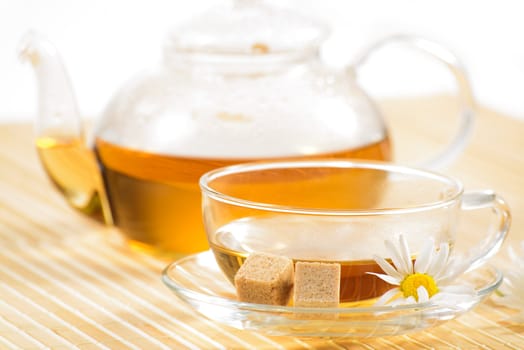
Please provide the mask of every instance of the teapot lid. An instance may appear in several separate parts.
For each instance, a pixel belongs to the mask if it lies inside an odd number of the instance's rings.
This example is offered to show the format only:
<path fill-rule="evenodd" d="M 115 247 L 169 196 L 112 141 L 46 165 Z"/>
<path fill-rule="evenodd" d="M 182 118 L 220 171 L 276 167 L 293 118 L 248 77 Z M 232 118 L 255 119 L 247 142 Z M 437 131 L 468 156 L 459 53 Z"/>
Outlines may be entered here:
<path fill-rule="evenodd" d="M 245 55 L 275 53 L 280 54 L 297 51 L 316 49 L 326 36 L 328 31 L 327 27 L 313 20 L 291 11 L 271 6 L 259 0 L 235 0 L 227 6 L 220 6 L 203 13 L 180 26 L 169 35 L 166 49 L 180 53 L 198 53 L 236 55 Z"/>

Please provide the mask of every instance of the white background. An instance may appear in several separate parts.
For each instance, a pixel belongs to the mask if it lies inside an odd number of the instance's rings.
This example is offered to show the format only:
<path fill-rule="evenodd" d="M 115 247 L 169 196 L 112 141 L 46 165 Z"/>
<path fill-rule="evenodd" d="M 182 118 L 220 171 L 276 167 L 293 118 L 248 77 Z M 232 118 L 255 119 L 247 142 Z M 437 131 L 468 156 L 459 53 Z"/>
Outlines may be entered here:
<path fill-rule="evenodd" d="M 218 0 L 146 0 L 126 1 L 104 0 L 75 1 L 57 0 L 0 0 L 0 122 L 31 119 L 36 111 L 36 91 L 31 68 L 18 62 L 16 51 L 18 43 L 24 32 L 34 29 L 46 35 L 61 51 L 76 90 L 80 110 L 84 116 L 96 116 L 101 112 L 115 90 L 137 71 L 160 62 L 165 34 L 182 21 L 211 6 L 222 3 Z M 467 68 L 477 102 L 524 120 L 524 7 L 519 0 L 458 1 L 452 0 L 397 0 L 338 1 L 332 0 L 286 0 L 277 3 L 288 7 L 292 7 L 326 22 L 331 26 L 332 33 L 323 47 L 322 55 L 328 64 L 342 66 L 351 60 L 365 47 L 378 38 L 397 33 L 417 34 L 439 42 L 453 51 Z M 362 71 L 363 84 L 373 96 L 390 96 L 423 94 L 453 90 L 453 83 L 441 67 L 409 52 L 384 51 Z"/>

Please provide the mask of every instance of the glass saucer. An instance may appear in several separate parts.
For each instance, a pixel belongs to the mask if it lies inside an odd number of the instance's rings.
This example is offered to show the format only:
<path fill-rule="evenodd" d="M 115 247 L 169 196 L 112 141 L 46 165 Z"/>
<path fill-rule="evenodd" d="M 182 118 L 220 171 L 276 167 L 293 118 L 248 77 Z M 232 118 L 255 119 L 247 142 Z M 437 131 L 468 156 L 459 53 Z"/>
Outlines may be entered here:
<path fill-rule="evenodd" d="M 475 287 L 476 295 L 469 300 L 456 305 L 440 305 L 434 302 L 396 306 L 373 306 L 372 302 L 364 303 L 341 304 L 339 308 L 312 308 L 255 304 L 237 301 L 235 289 L 217 265 L 212 252 L 208 251 L 183 258 L 168 265 L 163 271 L 162 280 L 181 300 L 209 319 L 238 329 L 256 331 L 271 335 L 341 337 L 362 337 L 395 335 L 428 328 L 453 319 L 467 312 L 488 297 L 502 282 L 502 273 L 494 267 L 484 266 L 460 276 L 460 282 Z"/>

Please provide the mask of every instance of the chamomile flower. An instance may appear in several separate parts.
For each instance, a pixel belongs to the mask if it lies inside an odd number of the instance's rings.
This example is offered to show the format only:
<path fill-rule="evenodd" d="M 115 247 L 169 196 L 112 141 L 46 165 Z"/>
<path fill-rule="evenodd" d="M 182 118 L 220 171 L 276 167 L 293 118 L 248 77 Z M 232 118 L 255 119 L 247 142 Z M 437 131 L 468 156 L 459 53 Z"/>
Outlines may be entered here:
<path fill-rule="evenodd" d="M 412 256 L 404 236 L 400 234 L 398 247 L 388 240 L 385 241 L 386 250 L 393 265 L 388 262 L 384 257 L 374 256 L 375 260 L 386 274 L 370 273 L 393 285 L 397 286 L 387 292 L 377 300 L 377 305 L 389 304 L 394 305 L 401 304 L 422 303 L 430 300 L 451 305 L 455 305 L 472 298 L 475 293 L 471 286 L 457 284 L 453 285 L 454 279 L 466 270 L 467 264 L 460 264 L 454 259 L 450 258 L 449 245 L 445 243 L 440 244 L 439 248 L 435 250 L 435 244 L 432 238 L 427 240 L 414 263 L 412 261 Z"/>
<path fill-rule="evenodd" d="M 524 241 L 520 241 L 520 246 L 517 250 L 512 247 L 507 248 L 511 262 L 511 268 L 504 272 L 504 280 L 497 293 L 498 297 L 493 299 L 500 304 L 512 309 L 521 310 L 520 314 L 516 315 L 513 319 L 519 322 L 524 322 L 524 271 L 522 267 L 524 266 Z"/>

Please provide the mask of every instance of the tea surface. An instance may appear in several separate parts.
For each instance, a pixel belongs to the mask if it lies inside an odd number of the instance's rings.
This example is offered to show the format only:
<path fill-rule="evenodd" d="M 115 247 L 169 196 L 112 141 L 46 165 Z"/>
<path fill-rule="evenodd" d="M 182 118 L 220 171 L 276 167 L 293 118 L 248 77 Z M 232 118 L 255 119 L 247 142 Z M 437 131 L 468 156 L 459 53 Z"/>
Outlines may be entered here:
<path fill-rule="evenodd" d="M 220 228 L 213 237 L 211 247 L 219 265 L 231 282 L 236 272 L 251 252 L 266 252 L 289 257 L 295 261 L 311 261 L 334 262 L 341 264 L 341 279 L 340 302 L 346 302 L 365 300 L 379 296 L 393 286 L 366 272 L 384 273 L 373 259 L 374 255 L 390 258 L 384 246 L 384 239 L 393 239 L 395 228 L 390 231 L 377 230 L 373 222 L 349 222 L 344 218 L 317 218 L 286 215 L 247 218 L 234 221 Z M 427 237 L 422 228 L 420 235 L 411 235 L 410 246 L 420 247 L 426 242 Z M 414 259 L 417 252 L 412 252 Z"/>

